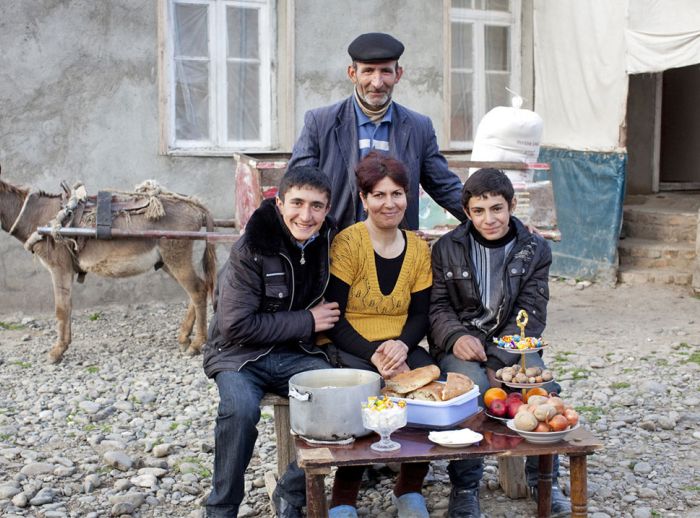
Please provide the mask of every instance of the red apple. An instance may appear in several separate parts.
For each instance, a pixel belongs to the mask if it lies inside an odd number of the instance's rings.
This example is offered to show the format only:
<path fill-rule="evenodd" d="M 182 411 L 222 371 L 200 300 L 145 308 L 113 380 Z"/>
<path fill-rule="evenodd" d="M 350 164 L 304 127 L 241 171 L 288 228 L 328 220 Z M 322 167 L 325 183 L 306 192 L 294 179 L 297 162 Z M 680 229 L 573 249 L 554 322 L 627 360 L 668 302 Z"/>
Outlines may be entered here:
<path fill-rule="evenodd" d="M 512 392 L 507 395 L 506 402 L 513 400 L 518 400 L 523 401 L 523 397 L 521 393 L 522 392 Z"/>
<path fill-rule="evenodd" d="M 507 414 L 509 418 L 514 418 L 517 413 L 518 409 L 524 404 L 522 400 L 518 400 L 516 397 L 510 400 L 506 400 L 506 404 Z"/>
<path fill-rule="evenodd" d="M 506 406 L 505 401 L 496 399 L 496 400 L 492 401 L 490 407 L 489 405 L 489 410 L 492 415 L 498 417 L 504 417 L 506 413 Z"/>

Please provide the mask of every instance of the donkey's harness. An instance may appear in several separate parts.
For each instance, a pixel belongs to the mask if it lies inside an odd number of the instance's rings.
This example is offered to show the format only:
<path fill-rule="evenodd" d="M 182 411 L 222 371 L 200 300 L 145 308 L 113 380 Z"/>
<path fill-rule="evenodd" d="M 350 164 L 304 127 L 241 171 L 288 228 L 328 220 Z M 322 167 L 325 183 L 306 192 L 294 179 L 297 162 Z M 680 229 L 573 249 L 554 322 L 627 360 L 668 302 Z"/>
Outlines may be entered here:
<path fill-rule="evenodd" d="M 91 219 L 94 213 L 96 239 L 112 239 L 112 223 L 114 218 L 121 213 L 145 210 L 151 202 L 149 195 L 143 195 L 127 199 L 115 195 L 109 191 L 98 191 L 97 196 L 88 196 L 85 188 L 82 183 L 77 183 L 72 189 L 64 182 L 60 182 L 63 190 L 61 209 L 48 225 L 52 230 L 51 237 L 57 242 L 64 242 L 71 255 L 73 268 L 78 276 L 78 282 L 83 282 L 86 274 L 79 266 L 78 254 L 86 242 L 86 238 L 67 238 L 60 235 L 59 230 L 63 228 L 86 226 L 83 221 L 83 216 L 89 214 Z M 10 230 L 11 235 L 15 232 L 27 208 L 41 194 L 32 190 L 25 198 L 21 209 Z M 33 253 L 34 246 L 42 240 L 43 236 L 35 230 L 24 244 L 25 249 Z"/>

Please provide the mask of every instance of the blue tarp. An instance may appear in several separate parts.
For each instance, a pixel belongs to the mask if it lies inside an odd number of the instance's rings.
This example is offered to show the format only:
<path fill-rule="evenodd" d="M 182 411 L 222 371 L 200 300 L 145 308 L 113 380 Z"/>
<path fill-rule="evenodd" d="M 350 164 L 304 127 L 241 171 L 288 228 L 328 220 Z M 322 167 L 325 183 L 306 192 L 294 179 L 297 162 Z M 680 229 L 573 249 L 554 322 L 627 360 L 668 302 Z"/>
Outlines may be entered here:
<path fill-rule="evenodd" d="M 617 275 L 618 262 L 617 249 L 621 225 L 625 183 L 626 154 L 569 150 L 553 148 L 540 148 L 539 162 L 550 163 L 550 177 L 553 184 L 558 226 L 561 233 L 561 241 L 551 243 L 553 254 L 551 274 L 614 283 Z"/>

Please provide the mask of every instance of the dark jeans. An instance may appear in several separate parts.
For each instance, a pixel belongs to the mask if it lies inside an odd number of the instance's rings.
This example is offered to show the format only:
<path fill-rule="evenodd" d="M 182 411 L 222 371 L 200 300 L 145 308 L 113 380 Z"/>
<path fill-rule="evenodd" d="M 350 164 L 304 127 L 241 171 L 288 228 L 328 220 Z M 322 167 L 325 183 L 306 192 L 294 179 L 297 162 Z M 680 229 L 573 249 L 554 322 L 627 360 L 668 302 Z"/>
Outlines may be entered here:
<path fill-rule="evenodd" d="M 449 353 L 440 361 L 441 372 L 457 372 L 467 375 L 480 388 L 479 405 L 483 406 L 483 395 L 489 387 L 485 364 L 478 362 L 462 360 Z M 473 489 L 478 487 L 483 474 L 483 457 L 449 462 L 448 471 L 452 485 L 456 487 Z M 526 477 L 529 485 L 536 485 L 539 471 L 539 456 L 529 456 L 526 462 Z M 526 367 L 535 366 L 545 368 L 543 360 L 539 354 L 526 354 Z M 559 472 L 559 459 L 557 454 L 553 456 L 553 481 L 556 482 Z M 549 392 L 559 393 L 561 388 L 556 382 L 549 382 L 542 387 Z"/>
<path fill-rule="evenodd" d="M 284 396 L 288 396 L 288 381 L 294 375 L 301 372 L 318 369 L 331 368 L 323 357 L 310 355 L 296 349 L 284 347 L 273 351 L 259 360 L 247 364 L 239 371 L 222 371 L 215 376 L 220 398 L 215 430 L 215 448 L 214 469 L 211 491 L 206 503 L 207 517 L 222 518 L 236 517 L 244 495 L 244 474 L 252 456 L 258 434 L 256 426 L 260 418 L 260 401 L 266 392 L 272 392 Z"/>

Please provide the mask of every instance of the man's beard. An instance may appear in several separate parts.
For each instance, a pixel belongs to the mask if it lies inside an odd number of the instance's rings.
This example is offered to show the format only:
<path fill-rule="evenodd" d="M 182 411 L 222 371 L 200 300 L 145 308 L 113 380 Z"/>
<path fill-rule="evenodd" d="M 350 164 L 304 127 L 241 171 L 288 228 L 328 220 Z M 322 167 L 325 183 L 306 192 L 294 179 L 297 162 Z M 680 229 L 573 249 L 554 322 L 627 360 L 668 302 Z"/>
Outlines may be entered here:
<path fill-rule="evenodd" d="M 367 107 L 373 110 L 381 109 L 388 104 L 391 100 L 391 91 L 387 92 L 383 92 L 383 101 L 377 105 L 369 100 L 369 94 L 374 92 L 362 93 L 358 88 L 357 91 L 358 97 L 363 104 Z"/>

